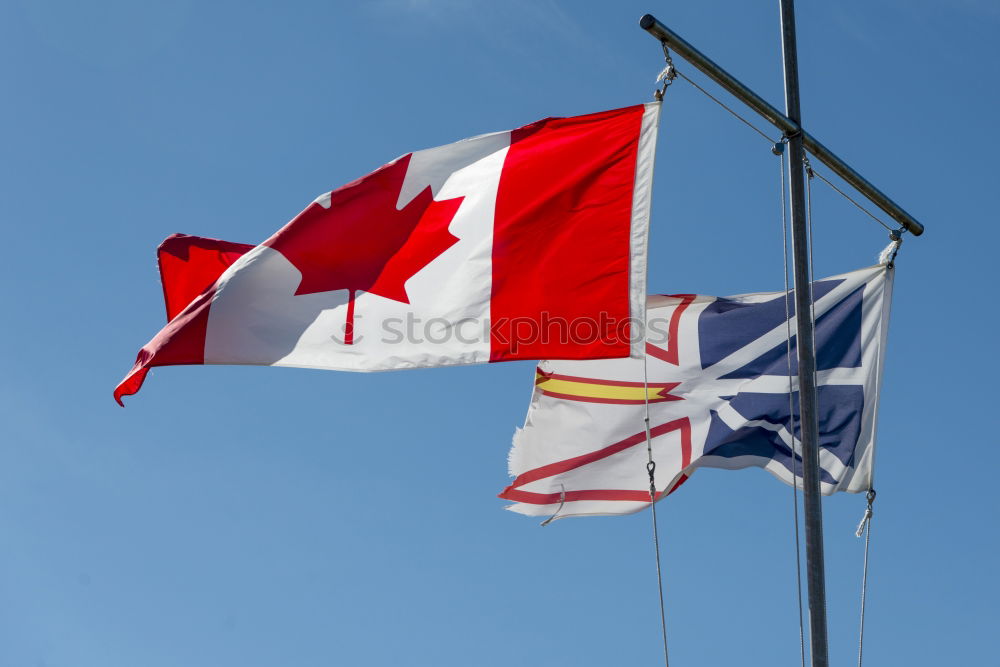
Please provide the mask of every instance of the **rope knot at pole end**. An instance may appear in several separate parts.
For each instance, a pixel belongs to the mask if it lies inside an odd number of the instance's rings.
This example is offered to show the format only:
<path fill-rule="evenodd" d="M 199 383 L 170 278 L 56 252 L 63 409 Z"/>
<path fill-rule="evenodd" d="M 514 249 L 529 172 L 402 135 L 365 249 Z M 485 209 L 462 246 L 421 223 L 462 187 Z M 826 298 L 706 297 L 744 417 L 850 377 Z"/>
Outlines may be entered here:
<path fill-rule="evenodd" d="M 880 253 L 878 257 L 878 263 L 889 268 L 894 268 L 894 262 L 902 243 L 902 233 L 905 229 L 890 230 L 889 236 L 890 242 Z"/>
<path fill-rule="evenodd" d="M 659 74 L 656 80 L 657 84 L 663 84 L 654 90 L 654 97 L 656 101 L 662 101 L 667 88 L 672 84 L 677 74 L 673 64 L 669 63 Z"/>
<path fill-rule="evenodd" d="M 654 97 L 656 101 L 662 101 L 667 88 L 672 84 L 677 75 L 677 71 L 674 65 L 668 48 L 666 42 L 661 42 L 664 54 L 666 65 L 656 78 L 656 83 L 663 85 L 654 89 Z"/>
<path fill-rule="evenodd" d="M 873 515 L 873 505 L 876 495 L 875 489 L 869 489 L 866 494 L 867 505 L 863 517 L 856 530 L 854 535 L 858 538 L 861 538 L 870 522 Z"/>

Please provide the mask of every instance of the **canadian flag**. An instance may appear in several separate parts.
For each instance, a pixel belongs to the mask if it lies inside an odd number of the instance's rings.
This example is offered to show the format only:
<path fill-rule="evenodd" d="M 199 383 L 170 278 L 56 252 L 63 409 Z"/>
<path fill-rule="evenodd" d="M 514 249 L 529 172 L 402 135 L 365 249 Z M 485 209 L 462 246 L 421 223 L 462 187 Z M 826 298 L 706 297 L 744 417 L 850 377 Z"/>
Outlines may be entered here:
<path fill-rule="evenodd" d="M 139 353 L 135 365 L 115 391 L 115 399 L 138 392 L 150 367 L 189 364 L 247 364 L 367 371 L 533 359 L 586 359 L 640 356 L 644 310 L 648 220 L 659 102 L 575 117 L 545 119 L 513 131 L 494 133 L 404 155 L 365 177 L 321 196 L 270 238 L 256 246 L 176 235 L 161 244 L 159 258 L 169 322 Z"/>

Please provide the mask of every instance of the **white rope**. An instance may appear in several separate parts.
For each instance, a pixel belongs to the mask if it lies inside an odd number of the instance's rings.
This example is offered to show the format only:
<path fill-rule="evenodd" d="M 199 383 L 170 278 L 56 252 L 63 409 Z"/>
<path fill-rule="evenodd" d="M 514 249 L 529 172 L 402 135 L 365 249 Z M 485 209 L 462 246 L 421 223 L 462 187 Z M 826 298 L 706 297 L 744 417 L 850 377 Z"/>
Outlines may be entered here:
<path fill-rule="evenodd" d="M 793 382 L 791 368 L 792 351 L 791 346 L 791 327 L 789 302 L 790 298 L 788 274 L 789 270 L 787 226 L 785 190 L 786 186 L 785 174 L 786 164 L 783 150 L 779 153 L 780 159 L 780 190 L 782 227 L 784 296 L 786 331 L 786 352 L 788 379 L 789 419 L 789 430 L 792 446 L 792 487 L 795 545 L 796 581 L 801 665 L 805 666 L 804 615 L 802 597 L 800 532 L 799 523 L 799 506 L 797 490 L 798 476 L 796 472 L 799 454 L 796 447 L 794 407 L 793 398 Z"/>
<path fill-rule="evenodd" d="M 875 498 L 875 493 L 873 489 L 869 489 L 867 496 L 868 502 L 864 516 L 855 535 L 860 538 L 863 530 L 865 537 L 861 593 L 859 639 L 858 654 L 858 667 L 862 667 L 867 587 L 869 563 L 869 553 L 873 510 L 872 506 Z"/>
<path fill-rule="evenodd" d="M 871 505 L 869 504 L 855 532 L 855 535 L 858 539 L 862 537 L 868 524 L 871 519 L 873 514 Z M 875 490 L 871 489 L 869 490 L 872 492 Z"/>

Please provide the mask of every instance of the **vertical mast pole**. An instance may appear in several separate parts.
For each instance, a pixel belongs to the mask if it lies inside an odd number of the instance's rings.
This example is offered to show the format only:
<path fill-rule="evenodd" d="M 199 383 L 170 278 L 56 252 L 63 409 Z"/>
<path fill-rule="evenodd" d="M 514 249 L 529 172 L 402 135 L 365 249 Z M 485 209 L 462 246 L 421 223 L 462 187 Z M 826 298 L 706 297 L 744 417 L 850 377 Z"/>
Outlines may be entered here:
<path fill-rule="evenodd" d="M 803 132 L 798 131 L 788 137 L 793 265 L 796 322 L 801 442 L 803 466 L 803 490 L 811 660 L 812 667 L 829 667 L 828 654 L 822 512 L 819 482 L 818 429 L 816 373 L 809 244 L 806 226 L 803 162 Z M 801 122 L 795 24 L 793 0 L 779 0 L 780 5 L 784 70 L 786 116 L 800 128 Z"/>

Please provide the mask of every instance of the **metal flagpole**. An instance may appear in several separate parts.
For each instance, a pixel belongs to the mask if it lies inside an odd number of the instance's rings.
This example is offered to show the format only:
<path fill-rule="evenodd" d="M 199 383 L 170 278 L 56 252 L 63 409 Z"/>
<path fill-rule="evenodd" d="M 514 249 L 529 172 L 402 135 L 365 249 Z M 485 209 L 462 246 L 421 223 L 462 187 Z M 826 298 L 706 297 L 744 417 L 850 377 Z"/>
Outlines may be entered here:
<path fill-rule="evenodd" d="M 788 141 L 791 203 L 791 216 L 799 378 L 800 423 L 803 465 L 803 486 L 810 623 L 811 660 L 813 667 L 829 667 L 822 524 L 819 482 L 818 432 L 815 347 L 809 260 L 809 240 L 806 228 L 803 163 L 804 148 L 916 236 L 921 235 L 925 227 L 803 129 L 801 124 L 793 0 L 780 0 L 785 87 L 786 115 L 782 113 L 648 13 L 640 19 L 640 26 L 781 130 Z"/>
<path fill-rule="evenodd" d="M 802 131 L 787 136 L 792 245 L 799 391 L 799 421 L 801 437 L 804 516 L 806 544 L 806 565 L 810 634 L 810 654 L 813 667 L 829 667 L 828 650 L 822 512 L 819 476 L 817 394 L 809 247 L 806 225 Z M 786 115 L 792 122 L 801 127 L 796 37 L 793 0 L 779 0 L 780 4 L 784 69 Z"/>

